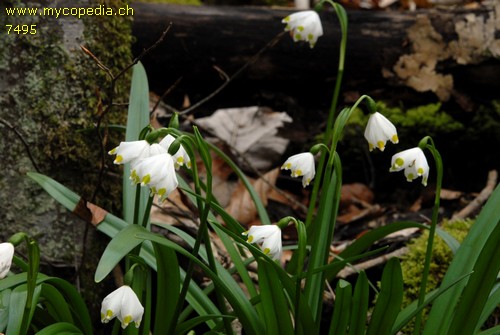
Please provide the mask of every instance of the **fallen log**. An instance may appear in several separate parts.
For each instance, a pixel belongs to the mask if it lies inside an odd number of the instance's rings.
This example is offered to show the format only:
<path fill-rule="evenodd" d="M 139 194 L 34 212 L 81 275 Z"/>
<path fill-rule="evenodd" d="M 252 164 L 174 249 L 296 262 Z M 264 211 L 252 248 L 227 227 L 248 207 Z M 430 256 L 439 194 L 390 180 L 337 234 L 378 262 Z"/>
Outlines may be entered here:
<path fill-rule="evenodd" d="M 499 75 L 500 71 L 500 39 L 496 38 L 500 18 L 500 5 L 495 12 L 495 7 L 484 7 L 473 10 L 430 9 L 413 12 L 403 11 L 349 11 L 348 44 L 344 77 L 344 92 L 352 90 L 373 94 L 398 90 L 398 100 L 403 93 L 411 95 L 417 92 L 433 92 L 427 95 L 445 101 L 455 96 L 477 99 L 492 99 L 500 89 Z M 262 7 L 208 6 L 188 6 L 134 3 L 133 35 L 137 38 L 132 51 L 137 54 L 153 43 L 169 23 L 173 23 L 165 42 L 143 60 L 151 81 L 152 87 L 159 95 L 181 76 L 182 78 L 171 99 L 179 99 L 174 103 L 179 107 L 185 94 L 194 102 L 206 96 L 223 82 L 219 73 L 212 68 L 216 66 L 230 76 L 284 29 L 281 20 L 294 10 Z M 335 12 L 327 10 L 320 14 L 325 32 L 313 50 L 307 44 L 297 45 L 286 35 L 264 53 L 222 92 L 225 103 L 242 105 L 256 96 L 263 97 L 266 92 L 276 92 L 309 102 L 321 101 L 328 105 L 337 72 L 340 30 Z"/>

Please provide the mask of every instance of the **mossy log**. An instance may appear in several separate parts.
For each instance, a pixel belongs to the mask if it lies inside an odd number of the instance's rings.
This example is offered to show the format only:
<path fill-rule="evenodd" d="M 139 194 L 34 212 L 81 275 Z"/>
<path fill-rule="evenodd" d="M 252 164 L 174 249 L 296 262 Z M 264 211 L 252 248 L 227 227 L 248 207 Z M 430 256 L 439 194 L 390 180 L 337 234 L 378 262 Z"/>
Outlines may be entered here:
<path fill-rule="evenodd" d="M 346 65 L 344 76 L 344 91 L 355 90 L 364 93 L 378 92 L 382 89 L 404 87 L 411 92 L 432 92 L 444 101 L 461 92 L 474 97 L 494 97 L 500 89 L 498 78 L 500 71 L 500 40 L 497 35 L 500 19 L 500 4 L 495 7 L 485 7 L 475 10 L 430 9 L 415 11 L 348 11 L 349 20 Z M 136 54 L 152 43 L 171 21 L 173 26 L 166 41 L 144 61 L 152 82 L 152 87 L 160 93 L 179 78 L 183 78 L 176 91 L 190 95 L 192 102 L 197 101 L 222 82 L 213 65 L 231 75 L 284 29 L 281 20 L 294 10 L 263 7 L 189 6 L 132 3 L 135 10 L 133 34 L 137 39 L 133 49 Z M 225 99 L 237 101 L 266 90 L 279 90 L 289 96 L 318 99 L 328 102 L 337 73 L 340 33 L 340 28 L 335 13 L 330 9 L 320 13 L 325 33 L 312 50 L 307 44 L 297 45 L 287 36 L 261 55 L 259 59 L 240 76 L 243 80 L 234 82 Z"/>
<path fill-rule="evenodd" d="M 5 8 L 80 7 L 84 8 L 95 7 L 104 4 L 109 7 L 123 6 L 123 1 L 80 0 L 62 1 L 32 1 L 2 0 L 0 4 L 0 141 L 0 241 L 4 241 L 16 232 L 23 231 L 37 239 L 40 244 L 42 271 L 50 275 L 58 275 L 70 280 L 76 275 L 75 269 L 81 264 L 86 222 L 79 220 L 55 201 L 37 184 L 26 176 L 26 172 L 36 170 L 53 178 L 88 199 L 92 197 L 93 191 L 98 187 L 96 203 L 111 211 L 116 210 L 112 205 L 121 201 L 121 183 L 118 177 L 114 179 L 107 178 L 101 185 L 97 185 L 100 162 L 100 142 L 97 138 L 94 124 L 99 105 L 105 104 L 109 95 L 109 79 L 91 58 L 82 52 L 79 45 L 84 45 L 115 73 L 131 61 L 131 19 L 121 16 L 84 16 L 79 19 L 73 16 L 4 16 Z M 86 248 L 86 261 L 79 270 L 82 275 L 80 283 L 87 299 L 99 304 L 102 297 L 91 297 L 96 291 L 92 268 L 96 265 L 104 244 L 103 237 L 98 237 L 94 230 L 90 228 Z M 118 81 L 114 93 L 115 101 L 123 102 L 127 100 L 130 75 Z M 125 124 L 126 108 L 112 108 L 104 122 Z M 13 29 L 18 25 L 35 25 L 36 34 L 17 34 Z M 110 134 L 111 140 L 116 139 L 123 134 Z M 14 25 L 9 34 L 6 30 L 6 25 Z"/>

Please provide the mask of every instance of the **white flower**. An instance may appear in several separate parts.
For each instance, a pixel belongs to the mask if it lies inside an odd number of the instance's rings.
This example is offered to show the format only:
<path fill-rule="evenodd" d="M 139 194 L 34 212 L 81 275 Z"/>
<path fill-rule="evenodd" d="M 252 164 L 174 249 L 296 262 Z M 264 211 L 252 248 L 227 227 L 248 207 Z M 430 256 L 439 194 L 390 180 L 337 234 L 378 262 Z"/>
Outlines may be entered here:
<path fill-rule="evenodd" d="M 404 173 L 408 181 L 410 182 L 420 176 L 422 177 L 422 184 L 426 187 L 429 173 L 429 166 L 427 160 L 423 151 L 418 147 L 414 147 L 416 148 L 409 149 L 396 154 L 392 157 L 391 164 L 390 172 L 400 171 L 404 168 Z"/>
<path fill-rule="evenodd" d="M 160 154 L 155 155 L 142 159 L 131 172 L 130 179 L 136 184 L 141 183 L 142 186 L 147 185 L 151 187 L 151 191 L 159 195 L 162 202 L 178 185 L 178 183 L 174 167 L 174 163 L 171 155 L 165 152 Z"/>
<path fill-rule="evenodd" d="M 149 156 L 150 146 L 148 142 L 144 140 L 138 141 L 121 142 L 119 146 L 107 152 L 111 155 L 117 154 L 113 164 L 124 164 L 130 162 L 132 166 L 136 164 L 141 159 Z"/>
<path fill-rule="evenodd" d="M 311 153 L 307 152 L 294 155 L 288 158 L 282 166 L 281 169 L 287 170 L 291 170 L 291 177 L 298 177 L 303 176 L 302 183 L 304 187 L 308 185 L 315 176 L 315 166 L 314 157 Z"/>
<path fill-rule="evenodd" d="M 318 38 L 323 35 L 323 30 L 320 18 L 316 11 L 311 10 L 303 11 L 291 14 L 283 19 L 282 22 L 286 24 L 285 31 L 290 31 L 295 42 L 300 41 L 304 41 L 309 42 L 311 48 L 313 48 Z"/>
<path fill-rule="evenodd" d="M 103 323 L 107 323 L 116 316 L 120 321 L 123 329 L 125 329 L 133 320 L 137 329 L 140 325 L 144 310 L 144 309 L 134 291 L 128 286 L 124 285 L 114 291 L 104 298 L 101 309 L 101 320 Z"/>
<path fill-rule="evenodd" d="M 247 242 L 252 243 L 259 243 L 263 242 L 262 245 L 263 252 L 268 255 L 273 259 L 278 260 L 281 258 L 282 246 L 281 233 L 281 229 L 276 225 L 263 225 L 259 226 L 253 226 L 246 232 L 242 234 L 248 236 Z"/>
<path fill-rule="evenodd" d="M 4 242 L 6 243 L 0 243 L 0 279 L 3 279 L 7 275 L 9 271 L 11 266 L 14 253 L 14 245 L 8 242 Z"/>
<path fill-rule="evenodd" d="M 175 168 L 177 171 L 181 166 L 186 165 L 187 169 L 191 167 L 191 162 L 189 156 L 186 151 L 183 147 L 181 144 L 178 150 L 173 156 Z M 167 135 L 166 137 L 162 139 L 159 144 L 164 147 L 167 151 L 172 143 L 175 139 L 172 135 Z"/>
<path fill-rule="evenodd" d="M 397 144 L 399 141 L 396 129 L 394 125 L 384 116 L 378 112 L 375 112 L 370 115 L 365 131 L 364 135 L 369 145 L 369 150 L 372 151 L 376 147 L 384 152 L 386 141 L 390 140 L 392 143 Z"/>

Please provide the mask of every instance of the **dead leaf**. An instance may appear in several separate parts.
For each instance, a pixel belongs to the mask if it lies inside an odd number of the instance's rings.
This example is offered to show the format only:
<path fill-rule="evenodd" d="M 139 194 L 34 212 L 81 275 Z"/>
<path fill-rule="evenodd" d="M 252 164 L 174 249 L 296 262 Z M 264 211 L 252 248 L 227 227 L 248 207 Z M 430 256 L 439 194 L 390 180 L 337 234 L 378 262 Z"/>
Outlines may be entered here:
<path fill-rule="evenodd" d="M 237 156 L 244 155 L 247 160 L 251 161 L 253 168 L 260 170 L 267 170 L 273 165 L 277 157 L 281 156 L 285 150 L 288 144 L 288 140 L 277 135 L 278 129 L 286 123 L 292 122 L 292 120 L 286 112 L 275 112 L 270 109 L 256 106 L 251 107 L 220 109 L 215 111 L 213 115 L 203 118 L 197 120 L 197 124 L 203 127 L 228 144 Z M 241 165 L 245 162 L 239 162 Z"/>
<path fill-rule="evenodd" d="M 246 189 L 243 183 L 240 181 L 231 195 L 231 200 L 229 204 L 225 209 L 227 213 L 244 225 L 247 225 L 257 219 L 257 211 L 248 191 Z M 265 207 L 268 201 L 268 194 L 273 187 L 280 172 L 279 168 L 276 168 L 263 175 L 263 177 L 256 180 L 250 180 L 252 185 L 262 202 Z"/>

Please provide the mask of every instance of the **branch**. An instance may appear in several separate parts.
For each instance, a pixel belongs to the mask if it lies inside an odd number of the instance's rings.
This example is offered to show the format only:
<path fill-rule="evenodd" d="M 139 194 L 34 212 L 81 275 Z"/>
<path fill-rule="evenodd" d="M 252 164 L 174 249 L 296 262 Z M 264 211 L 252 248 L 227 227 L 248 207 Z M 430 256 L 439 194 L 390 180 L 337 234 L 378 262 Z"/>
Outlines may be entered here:
<path fill-rule="evenodd" d="M 36 163 L 34 158 L 31 153 L 30 148 L 28 144 L 24 139 L 22 135 L 19 133 L 17 129 L 4 119 L 0 119 L 0 123 L 2 124 L 10 130 L 14 132 L 14 133 L 19 139 L 22 143 L 25 148 L 25 149 L 32 164 L 36 171 L 39 173 L 41 172 L 37 164 Z"/>

